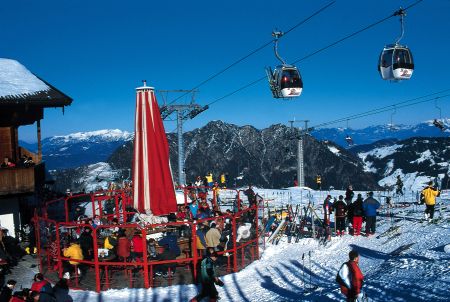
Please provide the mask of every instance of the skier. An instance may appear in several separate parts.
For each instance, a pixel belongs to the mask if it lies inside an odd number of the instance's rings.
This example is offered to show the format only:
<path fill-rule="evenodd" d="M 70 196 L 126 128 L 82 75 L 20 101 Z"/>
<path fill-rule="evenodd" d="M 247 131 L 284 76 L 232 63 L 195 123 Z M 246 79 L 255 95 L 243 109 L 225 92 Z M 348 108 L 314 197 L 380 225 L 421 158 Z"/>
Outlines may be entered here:
<path fill-rule="evenodd" d="M 440 191 L 437 189 L 433 187 L 433 181 L 429 181 L 428 186 L 422 190 L 422 195 L 423 193 L 424 200 L 426 207 L 424 216 L 426 221 L 427 219 L 430 223 L 433 219 L 434 215 L 434 209 L 436 200 L 437 199 L 435 198 L 440 196 Z"/>
<path fill-rule="evenodd" d="M 332 203 L 331 199 L 332 199 L 331 195 L 327 195 L 326 199 L 324 201 L 323 205 L 324 217 L 324 221 L 325 225 L 329 226 L 330 222 L 330 216 L 332 212 Z"/>
<path fill-rule="evenodd" d="M 364 213 L 363 206 L 363 202 L 362 195 L 358 193 L 357 198 L 353 204 L 352 205 L 352 214 L 353 220 L 352 218 L 353 231 L 353 235 L 355 236 L 359 236 L 362 225 L 363 217 Z"/>
<path fill-rule="evenodd" d="M 403 197 L 403 183 L 400 177 L 400 175 L 397 176 L 396 187 L 396 194 L 398 195 L 402 195 Z"/>
<path fill-rule="evenodd" d="M 316 179 L 317 190 L 321 191 L 321 186 L 322 182 L 321 175 L 319 174 L 317 174 Z"/>
<path fill-rule="evenodd" d="M 342 292 L 346 297 L 348 302 L 361 302 L 363 298 L 363 294 L 361 291 L 364 279 L 364 277 L 358 265 L 359 259 L 359 255 L 357 251 L 352 250 L 349 254 L 349 261 L 343 264 L 342 265 L 336 277 L 336 280 L 340 286 Z"/>
<path fill-rule="evenodd" d="M 343 199 L 343 198 L 342 194 L 338 197 L 338 201 L 336 201 L 333 205 L 334 211 L 335 209 L 336 221 L 336 235 L 338 236 L 345 235 L 345 223 L 347 211 L 347 205 Z"/>
<path fill-rule="evenodd" d="M 348 205 L 349 204 L 351 203 L 354 196 L 354 193 L 352 185 L 350 184 L 347 188 L 345 194 L 345 201 Z"/>
<path fill-rule="evenodd" d="M 213 250 L 215 249 L 208 248 L 208 256 L 202 260 L 201 265 L 200 273 L 201 291 L 197 296 L 190 300 L 190 302 L 197 302 L 202 300 L 203 298 L 208 297 L 210 302 L 214 302 L 218 300 L 219 296 L 215 284 L 216 284 L 222 287 L 225 284 L 217 277 L 216 268 L 216 262 L 218 258 L 218 254 Z"/>
<path fill-rule="evenodd" d="M 373 192 L 369 192 L 368 194 L 368 198 L 365 199 L 363 203 L 363 207 L 366 219 L 366 236 L 368 237 L 376 232 L 376 217 L 377 213 L 376 211 L 380 206 L 380 205 L 379 201 L 374 198 L 373 197 Z"/>

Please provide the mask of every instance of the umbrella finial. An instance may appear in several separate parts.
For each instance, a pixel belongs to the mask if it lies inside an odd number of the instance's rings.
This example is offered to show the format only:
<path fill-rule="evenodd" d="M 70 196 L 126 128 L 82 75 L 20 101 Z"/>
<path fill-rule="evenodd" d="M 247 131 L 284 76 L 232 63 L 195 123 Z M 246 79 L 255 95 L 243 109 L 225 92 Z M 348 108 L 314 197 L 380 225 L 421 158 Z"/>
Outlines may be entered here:
<path fill-rule="evenodd" d="M 145 87 L 148 86 L 146 84 L 146 80 L 142 80 L 144 88 Z"/>

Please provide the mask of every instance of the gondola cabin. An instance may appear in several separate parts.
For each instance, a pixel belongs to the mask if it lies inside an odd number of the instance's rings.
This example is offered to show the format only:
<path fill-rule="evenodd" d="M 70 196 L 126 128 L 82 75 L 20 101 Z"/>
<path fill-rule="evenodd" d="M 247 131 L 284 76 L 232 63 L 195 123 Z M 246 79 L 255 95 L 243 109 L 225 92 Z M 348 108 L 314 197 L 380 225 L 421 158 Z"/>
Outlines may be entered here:
<path fill-rule="evenodd" d="M 274 98 L 291 98 L 300 96 L 302 92 L 303 87 L 303 83 L 300 74 L 298 70 L 295 66 L 285 65 L 281 65 L 276 67 L 272 74 L 269 81 Z"/>
<path fill-rule="evenodd" d="M 383 50 L 380 55 L 378 69 L 383 80 L 392 80 L 397 81 L 406 80 L 410 79 L 413 73 L 414 69 L 414 64 L 412 54 L 410 50 L 405 46 L 403 46 L 396 44 L 385 46 Z"/>

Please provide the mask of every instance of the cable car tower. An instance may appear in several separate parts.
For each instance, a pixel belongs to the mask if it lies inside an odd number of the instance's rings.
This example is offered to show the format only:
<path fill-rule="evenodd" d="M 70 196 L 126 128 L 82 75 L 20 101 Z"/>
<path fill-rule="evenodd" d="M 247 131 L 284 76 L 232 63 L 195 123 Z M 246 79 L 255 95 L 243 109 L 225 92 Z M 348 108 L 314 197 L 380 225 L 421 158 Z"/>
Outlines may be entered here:
<path fill-rule="evenodd" d="M 303 84 L 301 76 L 297 68 L 293 65 L 289 65 L 282 59 L 278 53 L 278 42 L 279 38 L 283 36 L 283 32 L 279 31 L 275 31 L 271 34 L 274 38 L 274 50 L 276 58 L 282 63 L 273 70 L 270 67 L 266 68 L 266 73 L 268 78 L 269 86 L 272 92 L 274 98 L 283 98 L 287 99 L 300 96 L 303 88 Z"/>
<path fill-rule="evenodd" d="M 406 16 L 406 12 L 401 8 L 396 12 L 395 11 L 394 16 L 399 16 L 401 25 L 401 35 L 397 38 L 396 43 L 385 46 L 380 55 L 379 60 L 378 66 L 378 70 L 383 80 L 390 80 L 397 81 L 406 80 L 410 79 L 413 73 L 414 69 L 414 64 L 412 54 L 407 46 L 403 46 L 399 44 L 404 34 L 404 17 Z"/>
<path fill-rule="evenodd" d="M 298 141 L 297 142 L 298 147 L 297 148 L 297 178 L 298 186 L 300 187 L 304 187 L 305 185 L 304 164 L 304 158 L 303 137 L 309 132 L 308 125 L 309 120 L 290 120 L 292 121 L 288 121 L 291 125 L 291 129 L 293 129 L 294 125 L 294 123 L 304 122 L 305 126 L 306 127 L 302 130 L 299 126 L 299 135 L 296 137 Z"/>
<path fill-rule="evenodd" d="M 199 91 L 196 90 L 160 90 L 163 100 L 163 104 L 160 109 L 161 118 L 164 120 L 174 113 L 176 113 L 177 128 L 178 144 L 178 185 L 186 185 L 185 164 L 185 158 L 183 136 L 183 122 L 187 120 L 192 119 L 210 107 L 208 105 L 204 106 L 195 103 L 195 93 Z M 190 104 L 170 104 L 166 105 L 166 98 L 163 93 L 170 93 L 168 92 L 187 93 L 192 93 L 191 101 Z"/>

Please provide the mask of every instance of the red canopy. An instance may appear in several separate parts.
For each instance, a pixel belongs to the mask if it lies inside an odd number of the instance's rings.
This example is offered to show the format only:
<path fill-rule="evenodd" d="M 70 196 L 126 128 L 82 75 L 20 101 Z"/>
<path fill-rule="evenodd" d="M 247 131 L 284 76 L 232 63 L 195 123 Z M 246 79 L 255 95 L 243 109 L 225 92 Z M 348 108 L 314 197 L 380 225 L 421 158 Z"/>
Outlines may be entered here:
<path fill-rule="evenodd" d="M 155 97 L 154 88 L 146 86 L 144 81 L 144 86 L 135 89 L 137 93 L 136 100 L 135 129 L 133 168 L 133 188 L 134 206 L 141 213 L 151 209 L 152 215 L 166 215 L 177 210 L 177 206 L 176 199 L 169 161 L 169 150 L 166 136 L 158 105 Z"/>

